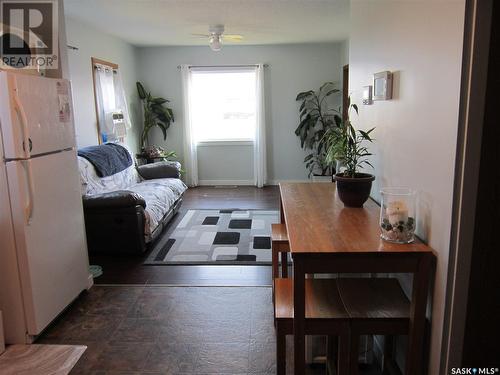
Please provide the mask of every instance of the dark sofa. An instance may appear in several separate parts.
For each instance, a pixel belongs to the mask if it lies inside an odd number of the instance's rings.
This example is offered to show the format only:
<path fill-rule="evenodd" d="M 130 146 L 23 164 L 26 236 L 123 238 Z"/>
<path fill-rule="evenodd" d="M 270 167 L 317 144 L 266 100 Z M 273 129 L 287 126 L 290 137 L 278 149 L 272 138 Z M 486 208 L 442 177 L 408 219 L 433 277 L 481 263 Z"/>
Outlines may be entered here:
<path fill-rule="evenodd" d="M 135 164 L 116 174 L 105 177 L 99 177 L 93 165 L 86 158 L 78 157 L 82 186 L 84 213 L 88 247 L 90 252 L 122 253 L 141 253 L 145 251 L 150 243 L 155 240 L 178 210 L 182 202 L 182 198 L 187 187 L 180 179 L 180 164 L 176 162 L 160 162 L 136 167 Z"/>

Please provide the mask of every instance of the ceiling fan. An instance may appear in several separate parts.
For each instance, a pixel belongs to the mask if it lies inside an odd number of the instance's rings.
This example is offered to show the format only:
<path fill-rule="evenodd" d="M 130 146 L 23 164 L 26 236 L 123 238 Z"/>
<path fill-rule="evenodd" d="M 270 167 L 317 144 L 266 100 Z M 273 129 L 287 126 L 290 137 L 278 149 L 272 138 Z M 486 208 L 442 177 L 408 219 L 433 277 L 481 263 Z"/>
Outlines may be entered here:
<path fill-rule="evenodd" d="M 214 51 L 220 51 L 222 47 L 222 42 L 225 41 L 239 42 L 243 40 L 243 36 L 236 34 L 224 34 L 224 29 L 225 31 L 224 25 L 209 25 L 209 34 L 191 34 L 194 36 L 208 38 L 210 48 Z"/>

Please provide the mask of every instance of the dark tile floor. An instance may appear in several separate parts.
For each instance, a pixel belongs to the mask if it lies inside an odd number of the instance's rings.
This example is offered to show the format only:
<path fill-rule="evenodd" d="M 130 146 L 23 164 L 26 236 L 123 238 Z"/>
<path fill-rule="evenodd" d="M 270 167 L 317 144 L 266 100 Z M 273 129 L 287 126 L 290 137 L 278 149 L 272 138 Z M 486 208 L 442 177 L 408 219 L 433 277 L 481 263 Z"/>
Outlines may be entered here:
<path fill-rule="evenodd" d="M 266 287 L 186 287 L 96 286 L 84 294 L 47 330 L 38 343 L 67 343 L 88 345 L 87 351 L 77 364 L 72 374 L 255 374 L 275 374 L 275 341 L 271 295 L 271 289 Z"/>

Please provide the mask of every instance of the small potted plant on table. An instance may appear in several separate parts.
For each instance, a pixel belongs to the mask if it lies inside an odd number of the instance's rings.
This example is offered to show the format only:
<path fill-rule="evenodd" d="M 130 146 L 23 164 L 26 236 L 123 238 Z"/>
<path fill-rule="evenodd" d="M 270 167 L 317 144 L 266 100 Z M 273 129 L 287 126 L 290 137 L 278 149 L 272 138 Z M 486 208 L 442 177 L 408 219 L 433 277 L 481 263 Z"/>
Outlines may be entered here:
<path fill-rule="evenodd" d="M 330 129 L 325 135 L 325 140 L 327 144 L 327 160 L 332 166 L 339 160 L 344 168 L 343 172 L 337 171 L 334 177 L 337 185 L 337 189 L 339 197 L 346 207 L 362 207 L 368 198 L 371 190 L 372 183 L 375 179 L 374 175 L 360 172 L 366 165 L 373 167 L 367 158 L 372 155 L 364 144 L 367 142 L 372 142 L 371 134 L 375 128 L 366 131 L 360 130 L 356 130 L 352 124 L 348 113 L 346 119 L 342 122 L 341 126 Z M 349 105 L 349 113 L 352 108 L 358 114 L 358 108 L 355 104 Z"/>

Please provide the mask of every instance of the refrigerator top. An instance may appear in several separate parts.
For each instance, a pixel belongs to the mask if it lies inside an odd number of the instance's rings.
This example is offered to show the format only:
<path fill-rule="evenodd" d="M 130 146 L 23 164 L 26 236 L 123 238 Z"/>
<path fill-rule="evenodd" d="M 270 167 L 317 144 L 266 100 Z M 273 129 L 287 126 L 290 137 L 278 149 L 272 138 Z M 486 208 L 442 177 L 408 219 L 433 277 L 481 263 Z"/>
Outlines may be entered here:
<path fill-rule="evenodd" d="M 25 159 L 73 148 L 75 147 L 75 138 L 71 89 L 69 80 L 40 77 L 19 73 L 5 72 L 0 72 L 0 127 L 3 137 L 4 150 L 3 155 L 5 159 Z"/>

